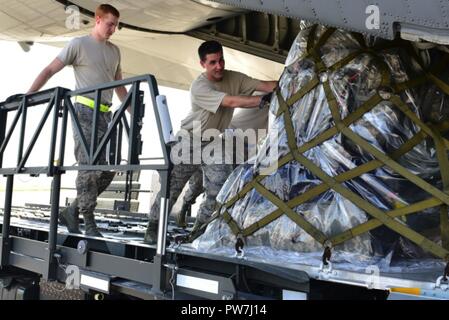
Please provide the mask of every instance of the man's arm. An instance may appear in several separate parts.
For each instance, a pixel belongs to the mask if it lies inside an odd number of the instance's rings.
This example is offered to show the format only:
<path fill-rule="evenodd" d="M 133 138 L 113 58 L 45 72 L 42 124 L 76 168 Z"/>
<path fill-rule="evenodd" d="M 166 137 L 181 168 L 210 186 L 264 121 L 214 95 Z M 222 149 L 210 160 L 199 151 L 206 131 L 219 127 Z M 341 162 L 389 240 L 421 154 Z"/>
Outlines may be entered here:
<path fill-rule="evenodd" d="M 124 102 L 126 97 L 128 93 L 126 88 L 123 86 L 115 88 L 115 91 L 119 99 L 122 103 Z M 117 70 L 117 72 L 115 76 L 115 80 L 122 80 L 123 78 L 121 70 Z M 129 113 L 131 112 L 130 103 L 127 108 L 127 110 Z"/>
<path fill-rule="evenodd" d="M 127 89 L 123 86 L 115 88 L 115 91 L 121 102 L 123 102 L 125 99 L 127 95 Z M 123 79 L 122 74 L 123 73 L 119 70 L 118 70 L 115 76 L 115 80 L 121 80 Z"/>
<path fill-rule="evenodd" d="M 262 96 L 225 96 L 221 102 L 221 106 L 231 108 L 253 108 L 258 107 L 261 101 Z"/>
<path fill-rule="evenodd" d="M 260 84 L 256 87 L 256 91 L 267 92 L 272 92 L 277 87 L 278 83 L 277 81 L 260 81 Z"/>
<path fill-rule="evenodd" d="M 225 96 L 222 101 L 220 105 L 224 107 L 235 108 L 252 108 L 259 107 L 263 96 Z M 277 81 L 260 81 L 260 84 L 256 87 L 256 91 L 271 93 L 277 87 L 278 83 Z"/>
<path fill-rule="evenodd" d="M 63 69 L 65 65 L 64 65 L 62 61 L 57 58 L 55 58 L 38 76 L 35 80 L 30 88 L 27 93 L 32 93 L 40 90 L 47 82 L 51 77 L 62 69 Z"/>

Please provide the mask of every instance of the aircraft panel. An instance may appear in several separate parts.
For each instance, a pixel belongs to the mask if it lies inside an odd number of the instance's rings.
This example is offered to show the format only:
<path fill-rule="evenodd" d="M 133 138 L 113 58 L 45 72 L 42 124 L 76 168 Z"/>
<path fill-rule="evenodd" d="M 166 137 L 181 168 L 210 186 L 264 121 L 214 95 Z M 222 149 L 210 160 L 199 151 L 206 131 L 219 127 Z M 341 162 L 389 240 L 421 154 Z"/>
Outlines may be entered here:
<path fill-rule="evenodd" d="M 438 43 L 449 44 L 449 37 L 447 32 L 449 28 L 449 1 L 433 0 L 424 1 L 418 0 L 379 0 L 374 2 L 365 0 L 340 0 L 336 1 L 320 0 L 310 0 L 306 1 L 290 0 L 281 1 L 275 0 L 248 0 L 244 2 L 237 0 L 212 0 L 220 3 L 257 11 L 286 16 L 332 26 L 385 38 L 392 39 L 399 33 L 403 38 L 411 40 L 425 40 Z"/>

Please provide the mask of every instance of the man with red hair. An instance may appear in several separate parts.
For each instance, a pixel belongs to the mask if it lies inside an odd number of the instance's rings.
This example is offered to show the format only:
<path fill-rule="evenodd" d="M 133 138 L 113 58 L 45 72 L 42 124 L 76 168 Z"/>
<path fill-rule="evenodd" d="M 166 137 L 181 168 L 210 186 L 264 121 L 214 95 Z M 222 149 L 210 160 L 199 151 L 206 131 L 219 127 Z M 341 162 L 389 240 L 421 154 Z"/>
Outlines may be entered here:
<path fill-rule="evenodd" d="M 118 10 L 109 4 L 103 4 L 97 7 L 95 17 L 95 25 L 90 34 L 85 36 L 72 39 L 60 53 L 38 76 L 27 93 L 39 91 L 52 76 L 68 65 L 73 65 L 76 82 L 76 90 L 122 79 L 120 49 L 109 41 L 118 26 L 120 14 Z M 84 217 L 86 235 L 101 237 L 96 225 L 94 217 L 94 211 L 98 195 L 105 190 L 114 177 L 114 172 L 102 171 L 79 171 L 76 180 L 77 197 L 70 206 L 61 212 L 59 218 L 62 224 L 66 225 L 69 231 L 73 233 L 81 233 L 79 229 L 79 213 Z M 76 97 L 75 110 L 83 133 L 89 145 L 92 129 L 94 101 L 94 93 Z M 112 103 L 113 89 L 102 91 L 100 113 L 97 122 L 98 142 L 103 138 L 113 114 L 108 110 Z M 79 165 L 84 165 L 88 163 L 88 158 L 82 147 L 80 139 L 74 129 L 75 151 L 75 156 Z M 114 90 L 122 102 L 126 98 L 127 92 L 125 87 L 119 87 Z M 106 164 L 106 153 L 104 150 L 99 159 L 98 164 Z"/>

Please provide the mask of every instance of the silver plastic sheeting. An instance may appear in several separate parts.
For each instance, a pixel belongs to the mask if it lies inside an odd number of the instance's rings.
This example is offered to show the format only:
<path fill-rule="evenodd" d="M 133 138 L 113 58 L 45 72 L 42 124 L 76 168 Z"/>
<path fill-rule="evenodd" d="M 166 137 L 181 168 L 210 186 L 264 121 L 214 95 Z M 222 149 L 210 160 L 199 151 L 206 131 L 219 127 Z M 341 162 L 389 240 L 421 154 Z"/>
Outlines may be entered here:
<path fill-rule="evenodd" d="M 316 76 L 328 77 L 333 94 L 337 101 L 342 119 L 354 111 L 377 92 L 381 81 L 381 74 L 378 65 L 371 54 L 360 55 L 341 68 L 329 74 L 316 75 L 313 60 L 301 58 L 306 51 L 308 35 L 313 28 L 307 28 L 299 33 L 290 51 L 279 84 L 282 95 L 286 100 Z M 432 265 L 428 259 L 439 265 L 438 261 L 408 240 L 401 237 L 386 227 L 382 226 L 333 248 L 333 263 L 343 268 L 358 270 L 374 264 L 385 270 L 414 270 Z M 279 265 L 293 262 L 319 265 L 323 247 L 288 217 L 284 215 L 245 239 L 245 253 L 255 259 Z M 384 166 L 342 184 L 381 210 L 387 211 L 431 197 L 427 193 L 387 167 Z M 379 150 L 387 154 L 395 150 L 415 135 L 421 129 L 389 102 L 383 101 L 353 124 L 350 129 Z M 292 209 L 329 237 L 339 234 L 372 219 L 367 213 L 332 189 Z M 320 84 L 290 108 L 297 146 L 301 146 L 334 125 L 323 86 Z M 303 154 L 328 175 L 333 177 L 375 158 L 340 133 Z M 223 187 L 218 197 L 219 203 L 225 203 L 234 196 L 269 164 L 267 153 L 270 148 L 277 148 L 279 159 L 290 152 L 284 127 L 284 117 L 280 116 L 273 121 L 267 138 L 262 142 L 255 165 L 245 164 L 236 168 Z M 291 161 L 266 177 L 261 184 L 285 202 L 294 198 L 323 182 L 297 161 Z M 442 112 L 448 98 L 432 85 L 427 84 L 418 89 L 403 91 L 399 96 L 415 114 L 424 121 L 439 121 L 447 119 L 447 110 Z M 432 142 L 425 140 L 396 161 L 411 172 L 441 189 L 441 180 L 436 153 Z M 278 208 L 254 189 L 227 210 L 241 229 L 247 228 Z M 221 217 L 210 223 L 204 234 L 189 247 L 198 251 L 227 255 L 233 255 L 236 238 Z M 351 33 L 337 30 L 319 50 L 327 68 L 361 47 Z M 383 51 L 381 58 L 387 65 L 393 83 L 404 82 L 416 76 L 418 69 L 407 54 L 398 49 Z M 438 242 L 438 231 L 439 217 L 437 208 L 396 220 Z M 270 111 L 275 115 L 280 105 L 275 96 L 271 103 Z M 317 27 L 315 40 L 325 31 L 325 27 Z M 277 137 L 278 145 L 270 145 L 270 135 Z M 426 52 L 429 57 L 439 54 Z"/>

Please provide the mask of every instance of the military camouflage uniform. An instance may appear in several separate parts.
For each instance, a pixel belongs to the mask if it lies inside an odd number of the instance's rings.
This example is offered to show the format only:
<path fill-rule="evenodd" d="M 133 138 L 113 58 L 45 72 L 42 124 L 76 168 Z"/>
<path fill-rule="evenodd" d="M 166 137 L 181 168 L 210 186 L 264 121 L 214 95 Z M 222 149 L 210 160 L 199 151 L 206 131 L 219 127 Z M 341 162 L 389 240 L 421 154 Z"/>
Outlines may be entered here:
<path fill-rule="evenodd" d="M 77 197 L 76 201 L 78 202 L 79 212 L 84 215 L 88 214 L 93 214 L 96 204 L 97 196 L 106 189 L 114 178 L 115 172 L 105 171 L 79 171 L 76 180 Z M 88 146 L 87 147 L 89 151 L 92 131 L 93 110 L 80 104 L 75 104 L 75 108 L 79 122 Z M 75 157 L 79 165 L 84 165 L 88 164 L 88 158 L 85 152 L 80 139 L 74 128 L 73 130 L 75 145 Z M 111 120 L 111 112 L 104 113 L 100 111 L 97 124 L 98 132 L 98 141 L 100 141 L 108 129 L 108 125 Z M 97 164 L 106 164 L 106 149 L 105 147 L 98 160 Z"/>
<path fill-rule="evenodd" d="M 205 73 L 201 74 L 192 84 L 190 89 L 191 97 L 191 112 L 181 122 L 181 129 L 185 130 L 191 134 L 197 136 L 195 132 L 199 129 L 201 138 L 207 129 L 214 129 L 222 133 L 229 125 L 233 115 L 233 109 L 220 106 L 226 95 L 250 95 L 254 93 L 261 81 L 249 77 L 240 72 L 224 70 L 222 79 L 218 81 L 210 81 Z M 205 192 L 205 197 L 197 213 L 194 229 L 205 222 L 212 214 L 216 208 L 216 198 L 221 188 L 233 169 L 233 164 L 203 164 L 200 165 L 203 172 L 203 185 Z M 186 183 L 198 169 L 198 165 L 175 165 L 170 177 L 169 212 Z M 155 243 L 157 239 L 157 231 L 160 202 L 160 194 L 158 194 L 155 202 L 150 209 L 150 219 L 144 239 L 145 243 Z M 219 139 L 217 143 L 222 143 L 225 139 Z M 226 152 L 221 153 L 226 157 Z M 199 122 L 199 128 L 196 127 Z"/>
<path fill-rule="evenodd" d="M 202 177 L 204 187 L 205 197 L 199 208 L 196 218 L 198 222 L 203 223 L 211 216 L 215 209 L 216 205 L 216 198 L 222 186 L 233 170 L 233 165 L 227 164 L 203 164 L 200 165 L 184 164 L 175 165 L 171 173 L 170 178 L 169 205 L 169 213 L 185 185 L 189 180 L 196 175 L 195 179 Z M 150 220 L 155 221 L 159 219 L 161 193 L 159 192 L 156 197 L 155 201 L 150 210 Z M 200 171 L 203 175 L 198 175 Z"/>
<path fill-rule="evenodd" d="M 202 171 L 199 170 L 193 174 L 188 182 L 188 186 L 183 198 L 183 205 L 188 204 L 186 205 L 191 205 L 195 203 L 197 197 L 201 195 L 204 192 Z M 236 147 L 236 142 L 234 139 L 233 146 L 234 147 L 233 151 L 236 156 L 237 163 L 234 163 L 234 166 L 248 160 L 249 156 L 250 150 L 249 146 L 246 140 L 244 140 L 243 145 L 243 154 L 238 154 Z M 230 136 L 232 137 L 227 137 L 232 139 L 234 137 Z"/>
<path fill-rule="evenodd" d="M 184 195 L 183 200 L 184 203 L 191 205 L 195 203 L 197 197 L 201 195 L 204 191 L 203 184 L 203 177 L 202 170 L 197 170 L 191 177 L 188 182 L 188 187 Z"/>

